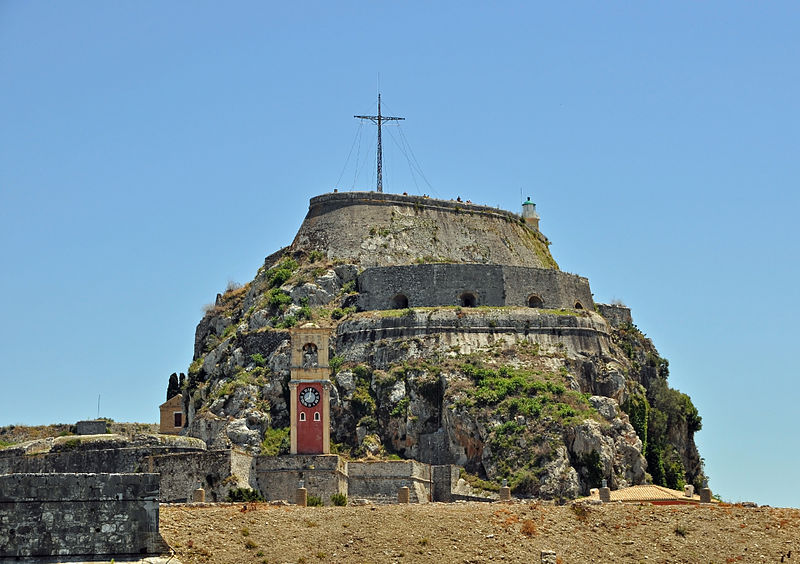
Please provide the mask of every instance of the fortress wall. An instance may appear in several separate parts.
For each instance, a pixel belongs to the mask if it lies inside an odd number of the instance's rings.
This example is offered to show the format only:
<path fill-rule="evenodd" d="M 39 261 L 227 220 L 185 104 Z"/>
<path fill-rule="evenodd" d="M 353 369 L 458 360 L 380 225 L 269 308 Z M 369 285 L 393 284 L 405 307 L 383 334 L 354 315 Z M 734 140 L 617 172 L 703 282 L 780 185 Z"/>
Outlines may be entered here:
<path fill-rule="evenodd" d="M 605 318 L 607 319 L 612 326 L 617 327 L 634 323 L 632 320 L 631 310 L 627 306 L 612 304 L 602 304 L 598 303 L 596 306 L 597 311 Z"/>
<path fill-rule="evenodd" d="M 459 263 L 503 264 L 518 266 L 557 268 L 549 252 L 546 237 L 525 225 L 519 216 L 508 211 L 467 203 L 404 195 L 372 192 L 344 192 L 321 195 L 311 199 L 308 213 L 291 246 L 293 250 L 320 250 L 330 258 L 358 264 L 364 267 L 413 264 L 422 257 Z"/>
<path fill-rule="evenodd" d="M 424 503 L 430 501 L 431 489 L 431 466 L 412 460 L 406 461 L 356 462 L 348 462 L 349 488 L 349 495 L 354 498 L 364 498 L 376 501 L 384 501 L 395 502 L 397 498 L 397 491 L 404 486 L 410 487 L 410 503 Z"/>
<path fill-rule="evenodd" d="M 160 553 L 164 546 L 158 531 L 159 523 L 158 501 L 159 495 L 159 477 L 154 474 L 28 474 L 0 475 L 0 558 L 55 556 L 59 557 L 138 554 L 142 555 Z"/>
<path fill-rule="evenodd" d="M 251 470 L 254 465 L 252 456 L 229 450 L 188 453 L 176 453 L 150 457 L 147 468 L 149 472 L 160 474 L 160 501 L 165 502 L 182 502 L 191 501 L 193 492 L 196 488 L 201 487 L 206 491 L 206 501 L 225 501 L 230 490 L 237 487 L 251 488 Z"/>
<path fill-rule="evenodd" d="M 296 455 L 279 457 L 259 456 L 255 458 L 255 470 L 258 489 L 267 500 L 287 500 L 293 502 L 299 481 L 303 480 L 309 495 L 319 496 L 326 505 L 331 505 L 330 496 L 336 493 L 348 494 L 348 485 L 347 464 L 337 455 Z"/>
<path fill-rule="evenodd" d="M 528 297 L 535 293 L 542 299 L 544 308 L 573 308 L 579 301 L 585 310 L 594 310 L 594 304 L 588 280 L 582 277 L 550 269 L 474 264 L 423 264 L 417 265 L 368 268 L 358 278 L 359 295 L 357 307 L 361 310 L 382 310 L 395 308 L 394 299 L 399 293 L 407 297 L 409 307 L 460 306 L 462 293 L 468 292 L 476 295 L 478 306 L 528 306 Z"/>
<path fill-rule="evenodd" d="M 543 347 L 562 347 L 566 354 L 577 356 L 597 355 L 606 357 L 612 353 L 607 323 L 597 314 L 588 310 L 577 315 L 551 313 L 538 309 L 525 307 L 491 310 L 472 309 L 474 308 L 397 311 L 394 316 L 386 313 L 366 312 L 354 315 L 338 325 L 335 341 L 336 354 L 348 361 L 371 363 L 375 368 L 384 369 L 394 362 L 401 362 L 418 357 L 420 350 L 448 352 L 456 347 L 464 354 L 484 350 L 500 340 L 513 344 L 522 341 L 534 342 Z"/>
<path fill-rule="evenodd" d="M 169 447 L 152 447 L 113 448 L 98 450 L 86 450 L 78 448 L 66 451 L 8 456 L 0 456 L 0 473 L 69 473 L 78 472 L 101 473 L 134 473 L 146 470 L 147 464 L 146 457 L 175 452 L 198 452 L 199 449 Z"/>

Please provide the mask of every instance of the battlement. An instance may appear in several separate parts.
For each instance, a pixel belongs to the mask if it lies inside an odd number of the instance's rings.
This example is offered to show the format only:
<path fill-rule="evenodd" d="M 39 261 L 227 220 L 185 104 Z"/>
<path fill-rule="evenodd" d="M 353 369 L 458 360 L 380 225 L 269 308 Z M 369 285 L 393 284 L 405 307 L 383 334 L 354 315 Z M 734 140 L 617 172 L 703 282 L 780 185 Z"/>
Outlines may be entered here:
<path fill-rule="evenodd" d="M 355 191 L 351 192 L 336 192 L 324 194 L 311 198 L 309 204 L 309 216 L 324 213 L 347 206 L 356 205 L 399 205 L 410 206 L 421 209 L 461 212 L 497 217 L 512 221 L 520 221 L 522 216 L 503 209 L 456 200 L 443 200 L 425 196 L 379 192 L 372 191 L 368 192 Z"/>

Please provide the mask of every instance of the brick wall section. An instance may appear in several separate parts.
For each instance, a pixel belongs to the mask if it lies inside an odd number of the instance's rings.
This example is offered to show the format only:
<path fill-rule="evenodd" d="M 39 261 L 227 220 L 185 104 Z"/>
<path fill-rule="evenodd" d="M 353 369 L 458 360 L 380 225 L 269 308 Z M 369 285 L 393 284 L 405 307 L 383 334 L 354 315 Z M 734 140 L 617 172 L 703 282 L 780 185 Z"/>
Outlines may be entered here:
<path fill-rule="evenodd" d="M 159 520 L 158 508 L 159 486 L 158 476 L 152 474 L 12 474 L 0 476 L 0 557 L 112 555 L 161 553 L 163 546 L 158 532 Z"/>
<path fill-rule="evenodd" d="M 573 308 L 578 301 L 584 309 L 593 310 L 594 304 L 588 280 L 579 276 L 550 269 L 478 264 L 423 264 L 415 265 L 368 268 L 358 278 L 359 297 L 357 306 L 361 310 L 383 310 L 395 308 L 394 299 L 399 293 L 407 297 L 409 307 L 461 306 L 461 294 L 472 293 L 477 299 L 477 305 L 494 307 L 507 306 L 527 307 L 530 296 L 534 294 L 541 298 L 544 308 Z"/>

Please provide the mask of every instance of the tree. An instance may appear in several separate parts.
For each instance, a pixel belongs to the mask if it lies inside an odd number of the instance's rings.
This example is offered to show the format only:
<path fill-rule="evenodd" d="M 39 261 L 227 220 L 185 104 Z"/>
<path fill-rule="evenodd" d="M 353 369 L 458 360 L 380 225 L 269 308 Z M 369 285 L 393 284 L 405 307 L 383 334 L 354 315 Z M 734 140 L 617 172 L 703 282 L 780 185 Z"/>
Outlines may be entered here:
<path fill-rule="evenodd" d="M 169 381 L 167 389 L 167 400 L 171 399 L 171 398 L 180 393 L 180 387 L 177 373 L 172 373 L 169 378 Z"/>

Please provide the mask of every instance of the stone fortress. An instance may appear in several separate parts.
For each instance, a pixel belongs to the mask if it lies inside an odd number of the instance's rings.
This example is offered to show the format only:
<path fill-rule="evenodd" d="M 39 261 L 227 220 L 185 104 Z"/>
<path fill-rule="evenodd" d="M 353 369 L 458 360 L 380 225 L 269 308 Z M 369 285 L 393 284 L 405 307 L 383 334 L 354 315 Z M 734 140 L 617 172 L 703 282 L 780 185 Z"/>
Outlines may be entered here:
<path fill-rule="evenodd" d="M 460 477 L 460 467 L 496 483 L 509 474 L 501 456 L 524 468 L 529 477 L 518 480 L 521 494 L 564 499 L 587 493 L 600 474 L 614 488 L 644 483 L 646 466 L 641 438 L 620 406 L 662 377 L 653 344 L 625 344 L 632 317 L 626 306 L 595 304 L 587 278 L 560 271 L 539 228 L 539 218 L 529 198 L 520 215 L 473 203 L 378 192 L 335 192 L 311 198 L 308 213 L 291 245 L 268 256 L 254 280 L 239 291 L 221 294 L 196 328 L 194 361 L 182 391 L 161 406 L 161 435 L 127 439 L 101 434 L 51 439 L 0 450 L 0 473 L 25 482 L 24 492 L 51 476 L 75 473 L 78 490 L 94 479 L 102 491 L 106 475 L 141 475 L 139 506 L 122 506 L 119 529 L 104 531 L 108 553 L 156 551 L 154 535 L 137 535 L 135 545 L 121 546 L 119 536 L 134 512 L 148 531 L 153 529 L 152 501 L 177 502 L 191 501 L 201 488 L 206 500 L 223 502 L 234 488 L 252 489 L 268 500 L 294 500 L 299 487 L 328 504 L 335 493 L 376 503 L 395 502 L 402 490 L 411 502 L 476 499 Z M 503 404 L 482 399 L 467 386 L 462 365 L 451 365 L 463 355 L 505 358 L 544 377 L 541 385 L 554 392 L 539 418 L 529 409 L 499 416 Z M 691 428 L 677 420 L 670 438 L 688 480 L 703 475 Z M 402 460 L 354 461 L 330 453 L 332 442 L 368 450 L 377 444 Z M 289 428 L 289 453 L 277 456 L 258 453 L 267 430 Z M 60 545 L 14 545 L 14 540 L 0 536 L 0 557 L 56 553 Z M 293 278 L 276 281 L 276 272 L 287 256 L 302 263 Z M 295 323 L 304 307 L 314 315 L 314 324 Z M 0 520 L 4 519 L 3 504 L 23 502 L 4 492 L 0 500 Z M 509 427 L 518 437 L 510 448 L 499 432 Z M 532 351 L 526 361 L 513 361 L 514 351 Z M 312 256 L 322 257 L 314 268 L 302 264 Z M 589 419 L 576 419 L 575 411 L 592 414 Z M 570 393 L 574 407 L 562 402 Z M 448 365 L 441 373 L 431 365 Z"/>

